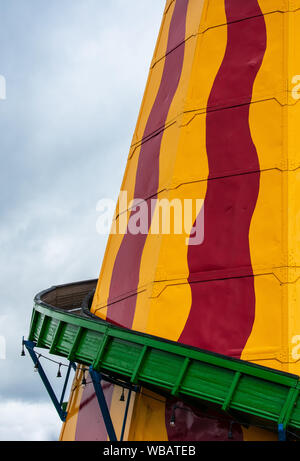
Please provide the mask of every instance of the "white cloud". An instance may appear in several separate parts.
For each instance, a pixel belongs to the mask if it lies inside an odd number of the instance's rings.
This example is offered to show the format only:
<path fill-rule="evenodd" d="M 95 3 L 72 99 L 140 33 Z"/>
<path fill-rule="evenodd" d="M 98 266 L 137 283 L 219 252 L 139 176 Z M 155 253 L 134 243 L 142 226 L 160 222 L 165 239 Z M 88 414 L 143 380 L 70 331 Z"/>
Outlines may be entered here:
<path fill-rule="evenodd" d="M 66 237 L 61 236 L 57 235 L 48 239 L 43 245 L 42 251 L 43 255 L 43 261 L 46 267 L 54 267 L 56 268 L 62 265 L 68 258 L 70 254 L 71 246 L 71 241 Z"/>
<path fill-rule="evenodd" d="M 28 403 L 20 401 L 9 400 L 5 402 L 0 403 L 0 441 L 54 441 L 59 439 L 61 424 L 53 406 L 49 403 Z"/>

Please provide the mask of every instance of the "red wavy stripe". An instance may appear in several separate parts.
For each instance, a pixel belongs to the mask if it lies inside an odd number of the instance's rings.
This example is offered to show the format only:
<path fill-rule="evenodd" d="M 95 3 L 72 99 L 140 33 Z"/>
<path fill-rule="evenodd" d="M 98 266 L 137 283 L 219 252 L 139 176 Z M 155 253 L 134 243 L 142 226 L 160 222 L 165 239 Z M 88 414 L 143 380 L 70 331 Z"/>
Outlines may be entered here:
<path fill-rule="evenodd" d="M 223 354 L 240 356 L 252 329 L 255 312 L 255 292 L 249 245 L 249 229 L 259 190 L 260 174 L 257 153 L 251 137 L 249 125 L 249 113 L 254 81 L 262 62 L 266 47 L 266 35 L 265 22 L 257 0 L 225 0 L 228 29 L 228 40 L 225 56 L 214 83 L 208 103 L 208 108 L 219 106 L 221 101 L 226 109 L 207 112 L 207 152 L 210 172 L 205 203 L 205 242 L 200 246 L 189 246 L 188 259 L 190 274 L 189 281 L 192 293 L 192 305 L 188 320 L 179 340 L 180 342 Z M 177 410 L 178 423 L 172 429 L 169 424 L 172 406 L 175 402 L 169 401 L 166 410 L 166 424 L 169 440 L 227 440 L 230 431 L 234 440 L 242 440 L 241 427 L 219 419 L 217 415 L 209 413 L 205 416 L 197 415 L 197 409 Z M 228 277 L 233 269 L 248 267 L 248 277 L 234 278 L 204 282 L 192 283 L 201 272 L 220 271 Z M 220 171 L 253 172 L 214 180 Z M 256 18 L 235 22 L 236 18 L 245 17 L 249 11 Z M 236 107 L 227 107 L 235 100 Z"/>
<path fill-rule="evenodd" d="M 209 108 L 218 100 L 229 101 L 238 98 L 244 102 L 242 106 L 207 112 L 207 151 L 209 166 L 208 186 L 205 201 L 205 241 L 201 246 L 189 246 L 188 257 L 192 295 L 192 303 L 190 315 L 180 338 L 180 342 L 228 355 L 240 355 L 250 334 L 253 325 L 255 310 L 255 296 L 249 244 L 249 229 L 259 190 L 260 174 L 257 153 L 251 137 L 249 125 L 249 110 L 252 97 L 253 85 L 258 71 L 261 66 L 266 47 L 266 33 L 265 22 L 257 0 L 225 0 L 228 29 L 228 40 L 225 56 L 214 83 L 208 103 Z M 231 269 L 248 267 L 248 277 L 234 278 L 192 284 L 193 274 L 208 271 L 226 271 L 230 277 Z M 231 171 L 257 171 L 250 174 L 243 174 L 212 180 L 221 164 Z M 232 22 L 236 16 L 251 7 L 256 17 L 247 20 Z"/>
<path fill-rule="evenodd" d="M 169 110 L 179 83 L 183 64 L 184 52 L 185 26 L 188 0 L 177 0 L 175 6 L 170 26 L 166 58 L 160 88 L 148 119 L 143 138 L 144 143 L 141 148 L 137 171 L 134 198 L 144 199 L 157 194 L 159 182 L 159 158 L 163 131 L 145 141 L 146 137 L 165 124 Z M 111 280 L 108 305 L 107 321 L 131 328 L 136 305 L 136 295 L 129 297 L 128 292 L 136 293 L 139 281 L 139 275 L 141 259 L 147 235 L 134 235 L 127 233 L 124 237 L 115 261 Z M 148 231 L 151 223 L 151 216 L 149 216 Z M 116 302 L 116 298 L 122 297 L 126 298 Z M 181 45 L 174 49 L 174 44 L 181 43 Z"/>

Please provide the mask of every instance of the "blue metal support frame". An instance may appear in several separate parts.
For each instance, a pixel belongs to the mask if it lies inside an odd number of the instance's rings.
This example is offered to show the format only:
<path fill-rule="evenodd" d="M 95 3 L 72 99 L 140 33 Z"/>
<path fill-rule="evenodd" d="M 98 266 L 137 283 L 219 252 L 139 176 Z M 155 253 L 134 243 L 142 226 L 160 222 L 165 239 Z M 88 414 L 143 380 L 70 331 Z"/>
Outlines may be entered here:
<path fill-rule="evenodd" d="M 34 342 L 23 339 L 22 343 L 26 348 L 43 383 L 61 420 L 65 423 L 67 415 L 64 406 L 64 399 L 72 368 L 76 371 L 77 367 L 74 362 L 69 362 L 68 368 L 64 382 L 62 392 L 60 399 L 57 398 L 52 386 L 45 373 L 35 349 L 38 345 Z M 115 430 L 113 424 L 102 387 L 101 382 L 109 380 L 96 371 L 92 367 L 89 367 L 89 371 L 102 415 L 110 441 L 117 441 Z M 132 391 L 137 392 L 139 387 L 133 386 L 130 387 L 125 384 L 124 385 L 128 390 L 128 394 L 122 427 L 120 441 L 123 441 L 129 409 Z M 122 386 L 122 383 L 115 381 L 116 385 Z"/>
<path fill-rule="evenodd" d="M 61 396 L 60 403 L 61 408 L 63 404 L 67 386 L 68 384 L 70 374 L 73 364 L 73 362 L 69 362 L 69 364 L 67 372 L 65 379 Z M 76 367 L 75 370 L 76 372 Z"/>
<path fill-rule="evenodd" d="M 110 414 L 105 397 L 101 384 L 102 378 L 101 374 L 94 370 L 92 366 L 90 366 L 89 371 L 94 387 L 94 388 L 98 401 L 103 418 L 105 425 L 110 441 L 117 441 L 115 430 L 112 422 Z"/>
<path fill-rule="evenodd" d="M 35 351 L 36 343 L 29 341 L 25 341 L 23 338 L 23 344 L 26 348 L 43 383 L 52 401 L 61 420 L 65 423 L 67 412 L 63 408 L 63 402 L 67 386 L 69 379 L 71 368 L 76 369 L 76 365 L 72 362 L 70 362 L 64 384 L 61 397 L 59 401 L 49 381 L 43 368 Z"/>
<path fill-rule="evenodd" d="M 285 441 L 287 440 L 285 426 L 284 428 L 284 424 L 279 424 L 278 427 L 278 440 L 281 441 Z"/>
<path fill-rule="evenodd" d="M 124 436 L 127 419 L 130 402 L 131 398 L 132 391 L 133 390 L 129 389 L 128 394 L 125 411 L 122 428 L 120 440 L 122 443 Z"/>

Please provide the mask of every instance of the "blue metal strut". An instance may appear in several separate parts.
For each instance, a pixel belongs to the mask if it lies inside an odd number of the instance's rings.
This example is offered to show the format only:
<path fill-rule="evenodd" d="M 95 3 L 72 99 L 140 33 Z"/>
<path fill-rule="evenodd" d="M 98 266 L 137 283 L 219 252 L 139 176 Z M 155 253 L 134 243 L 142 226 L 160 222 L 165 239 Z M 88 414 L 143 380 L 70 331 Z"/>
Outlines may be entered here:
<path fill-rule="evenodd" d="M 101 411 L 105 425 L 110 441 L 117 441 L 116 435 L 109 411 L 105 397 L 101 384 L 102 378 L 101 374 L 94 370 L 92 366 L 90 366 L 89 371 L 94 387 L 94 388 L 98 401 Z"/>
<path fill-rule="evenodd" d="M 43 368 L 35 351 L 36 343 L 29 341 L 25 341 L 23 338 L 23 344 L 26 348 L 34 364 L 35 368 L 39 374 L 46 389 L 52 401 L 61 420 L 65 422 L 67 416 L 67 412 L 63 408 L 63 401 L 67 386 L 70 374 L 71 368 L 76 370 L 76 366 L 74 363 L 70 362 L 64 384 L 62 394 L 59 401 L 49 381 Z"/>

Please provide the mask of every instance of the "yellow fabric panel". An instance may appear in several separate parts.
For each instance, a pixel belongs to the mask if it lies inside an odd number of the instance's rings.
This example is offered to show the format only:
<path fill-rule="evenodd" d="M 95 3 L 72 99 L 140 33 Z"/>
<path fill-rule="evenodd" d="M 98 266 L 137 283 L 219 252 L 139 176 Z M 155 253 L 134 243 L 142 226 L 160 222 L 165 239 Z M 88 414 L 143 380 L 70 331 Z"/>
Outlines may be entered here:
<path fill-rule="evenodd" d="M 147 390 L 142 390 L 140 394 L 137 395 L 133 412 L 132 423 L 129 432 L 128 441 L 167 441 L 168 439 L 165 423 L 165 400 L 161 397 Z"/>
<path fill-rule="evenodd" d="M 188 39 L 192 36 L 196 35 L 200 32 L 200 28 L 203 21 L 203 14 L 202 14 L 205 3 L 205 0 L 189 0 L 188 11 L 187 10 L 186 31 L 187 29 L 186 35 L 186 39 Z"/>
<path fill-rule="evenodd" d="M 300 290 L 300 269 L 298 268 L 295 274 L 291 274 L 291 278 L 293 277 L 294 282 L 288 284 L 288 292 L 289 314 L 289 318 L 288 331 L 287 336 L 289 340 L 289 372 L 300 375 L 300 314 L 299 310 Z"/>
<path fill-rule="evenodd" d="M 281 369 L 281 365 L 282 352 L 284 349 L 283 337 L 284 327 L 284 288 L 274 274 L 270 273 L 265 275 L 256 275 L 254 278 L 255 286 L 256 302 L 255 319 L 253 328 L 250 336 L 242 355 L 242 359 Z"/>
<path fill-rule="evenodd" d="M 293 97 L 292 77 L 299 74 L 300 42 L 300 11 L 287 13 L 274 13 L 266 17 L 268 43 L 266 56 L 255 83 L 255 95 L 273 73 L 277 83 L 271 87 L 269 96 L 274 98 L 251 105 L 250 124 L 252 137 L 257 149 L 260 165 L 262 169 L 259 194 L 250 229 L 250 245 L 252 264 L 255 276 L 256 311 L 253 329 L 241 358 L 285 371 L 300 374 L 300 360 L 294 357 L 295 342 L 300 332 L 299 297 L 300 266 L 299 247 L 299 216 L 300 212 L 299 201 L 300 191 L 298 122 L 300 118 L 300 106 L 298 100 Z M 282 70 L 278 76 L 278 61 L 283 62 Z M 290 10 L 295 9 L 295 2 L 288 2 Z M 277 97 L 281 86 L 284 90 L 281 97 Z"/>
<path fill-rule="evenodd" d="M 265 20 L 268 31 L 268 44 L 263 64 L 258 77 L 255 82 L 252 100 L 254 102 L 271 98 L 275 98 L 283 105 L 286 101 L 286 91 L 285 68 L 284 69 L 285 57 L 284 40 L 282 40 L 285 28 L 286 14 L 279 12 L 265 15 Z M 219 57 L 225 49 L 226 45 L 227 26 L 225 17 L 224 0 L 217 5 L 220 10 L 219 16 L 222 10 L 223 19 L 218 27 L 208 28 L 202 32 L 202 42 L 199 48 L 199 55 L 196 63 L 205 62 L 205 66 L 201 66 L 199 70 L 199 78 L 194 81 L 188 104 L 188 111 L 206 109 L 206 90 L 205 85 L 210 83 L 209 74 L 213 73 L 211 69 L 215 67 L 214 71 L 215 75 L 220 66 Z M 234 99 L 229 100 L 223 99 L 222 104 L 238 105 L 248 100 L 248 95 L 243 93 L 243 88 L 239 88 Z M 215 12 L 215 6 L 210 8 Z M 214 55 L 214 59 L 210 58 Z M 238 69 L 238 61 L 236 65 Z"/>
<path fill-rule="evenodd" d="M 242 359 L 254 362 L 265 366 L 300 375 L 300 362 L 298 357 L 299 350 L 297 347 L 300 342 L 300 317 L 299 310 L 300 288 L 300 269 L 285 269 L 283 275 L 287 282 L 283 283 L 274 274 L 255 276 L 256 308 L 255 320 L 252 332 L 242 355 Z"/>
<path fill-rule="evenodd" d="M 254 84 L 252 102 L 274 98 L 279 101 L 280 105 L 286 103 L 286 76 L 285 67 L 286 63 L 285 48 L 285 24 L 287 15 L 281 12 L 273 12 L 275 13 L 265 15 L 264 17 L 267 31 L 267 46 L 263 62 Z M 264 2 L 260 2 L 261 7 Z"/>
<path fill-rule="evenodd" d="M 271 14 L 275 12 L 285 12 L 292 11 L 300 7 L 300 0 L 259 0 L 259 4 L 262 12 L 265 16 Z M 223 17 L 224 0 L 214 0 L 208 3 L 205 13 L 206 20 L 203 23 L 202 27 L 205 29 L 215 27 L 224 24 Z"/>
<path fill-rule="evenodd" d="M 292 170 L 300 166 L 300 149 L 299 131 L 300 109 L 300 88 L 299 84 L 300 80 L 300 9 L 295 12 L 287 15 L 286 27 L 288 28 L 287 39 L 287 48 L 288 64 L 287 69 L 288 91 L 288 106 L 285 110 L 286 120 L 286 148 L 288 149 L 289 163 L 289 169 Z M 296 83 L 292 80 L 296 78 Z"/>
<path fill-rule="evenodd" d="M 289 154 L 286 161 L 287 164 L 286 169 L 289 169 L 291 171 L 295 170 L 300 167 L 300 146 L 299 131 L 300 109 L 300 101 L 294 102 L 295 103 L 284 108 L 286 115 L 286 122 L 287 139 L 285 148 L 288 149 Z M 300 68 L 299 73 L 300 75 Z"/>
<path fill-rule="evenodd" d="M 300 191 L 300 169 L 289 172 L 287 176 L 288 187 L 287 200 L 289 207 L 287 219 L 288 221 L 288 256 L 289 266 L 296 267 L 300 268 L 300 207 L 299 203 Z"/>
<path fill-rule="evenodd" d="M 206 111 L 207 103 L 208 99 L 213 83 L 224 57 L 227 41 L 227 26 L 224 26 L 206 30 L 198 36 L 196 52 L 191 75 L 190 82 L 185 110 L 186 112 L 199 110 Z M 194 114 L 187 114 L 186 121 L 187 122 L 193 118 Z M 226 17 L 223 3 L 223 20 L 226 24 Z M 205 63 L 205 65 L 199 65 L 199 63 Z M 214 59 L 210 59 L 213 55 Z"/>
<path fill-rule="evenodd" d="M 178 341 L 189 315 L 191 303 L 191 296 L 190 287 L 186 280 L 184 282 L 171 284 L 154 285 L 154 288 L 160 292 L 156 293 L 153 293 L 150 302 L 149 318 L 147 324 L 147 333 L 165 338 L 174 341 Z M 159 319 L 159 323 L 156 321 Z"/>
<path fill-rule="evenodd" d="M 278 441 L 278 434 L 274 433 L 258 428 L 252 426 L 248 428 L 242 427 L 243 433 L 243 439 L 245 442 L 258 441 Z"/>
<path fill-rule="evenodd" d="M 287 204 L 285 194 L 287 172 L 282 172 L 276 169 L 261 172 L 259 195 L 256 207 L 253 216 L 250 229 L 250 243 L 252 267 L 255 273 L 269 272 L 284 266 L 288 265 L 288 256 L 286 246 L 286 238 L 283 227 L 284 223 L 284 215 Z"/>
<path fill-rule="evenodd" d="M 188 276 L 189 272 L 187 265 L 187 259 L 188 243 L 192 227 L 203 206 L 203 201 L 205 197 L 207 185 L 207 181 L 202 181 L 194 183 L 184 184 L 160 194 L 159 199 L 167 199 L 171 206 L 173 203 L 175 210 L 177 206 L 178 211 L 177 215 L 182 217 L 182 230 L 177 228 L 178 234 L 174 233 L 175 226 L 174 219 L 174 213 L 170 213 L 170 234 L 159 234 L 160 244 L 160 248 L 159 257 L 156 274 L 153 280 L 158 281 L 163 281 L 184 279 Z M 159 215 L 162 216 L 157 205 L 150 231 L 156 227 L 156 223 Z M 147 243 L 152 247 L 157 244 L 156 240 L 150 232 Z M 186 224 L 184 221 L 184 211 L 191 211 L 191 219 L 186 219 Z M 183 202 L 186 200 L 193 200 L 191 208 Z M 196 207 L 196 199 L 198 201 Z"/>
<path fill-rule="evenodd" d="M 120 401 L 123 389 L 120 387 L 115 385 L 114 387 L 110 409 L 110 414 L 115 431 L 118 440 L 120 440 L 124 418 L 124 417 L 129 390 L 125 389 L 124 392 L 125 401 Z M 127 420 L 125 428 L 123 441 L 128 441 L 129 432 L 136 393 L 132 392 L 128 411 Z"/>
<path fill-rule="evenodd" d="M 300 0 L 289 0 L 289 10 L 292 11 L 296 10 L 296 9 L 300 8 Z"/>
<path fill-rule="evenodd" d="M 60 437 L 60 441 L 73 441 L 75 440 L 77 420 L 83 391 L 81 384 L 83 376 L 81 369 L 78 369 L 76 373 L 73 381 L 67 409 L 67 416 L 66 421 L 63 425 L 61 431 Z"/>
<path fill-rule="evenodd" d="M 251 105 L 250 110 L 250 127 L 253 141 L 258 151 L 260 170 L 268 170 L 274 168 L 281 170 L 285 170 L 287 167 L 287 155 L 284 148 L 284 115 L 283 108 L 276 99 L 269 99 Z"/>

